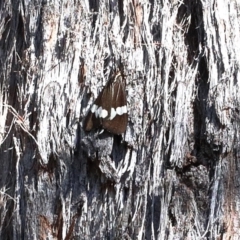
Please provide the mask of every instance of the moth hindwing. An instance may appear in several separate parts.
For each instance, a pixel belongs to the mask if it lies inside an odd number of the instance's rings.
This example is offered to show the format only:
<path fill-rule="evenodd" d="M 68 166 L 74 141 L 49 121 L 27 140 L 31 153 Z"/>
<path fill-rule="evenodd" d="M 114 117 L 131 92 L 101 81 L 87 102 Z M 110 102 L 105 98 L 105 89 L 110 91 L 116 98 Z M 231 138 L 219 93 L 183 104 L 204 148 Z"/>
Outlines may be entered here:
<path fill-rule="evenodd" d="M 114 134 L 123 134 L 126 130 L 128 118 L 127 113 L 127 106 L 126 95 L 125 82 L 120 72 L 115 77 L 110 79 L 97 98 L 91 108 L 87 115 L 85 120 L 84 127 L 86 131 L 90 131 L 93 129 L 102 128 Z"/>

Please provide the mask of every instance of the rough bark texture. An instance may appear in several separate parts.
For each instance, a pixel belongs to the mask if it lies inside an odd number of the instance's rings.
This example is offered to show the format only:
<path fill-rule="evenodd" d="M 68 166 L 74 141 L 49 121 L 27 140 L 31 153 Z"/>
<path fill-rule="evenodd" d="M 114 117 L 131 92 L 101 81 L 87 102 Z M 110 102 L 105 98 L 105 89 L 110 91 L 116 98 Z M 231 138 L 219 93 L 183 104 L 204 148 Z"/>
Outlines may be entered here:
<path fill-rule="evenodd" d="M 240 3 L 228 0 L 208 1 L 113 0 L 109 1 L 80 0 L 72 1 L 66 0 L 40 1 L 15 0 L 0 2 L 0 214 L 0 239 L 184 239 L 236 239 L 240 236 L 239 189 L 239 157 L 240 101 L 239 97 L 240 31 Z M 126 133 L 120 136 L 94 131 L 87 133 L 82 128 L 83 119 L 97 95 L 108 80 L 111 69 L 116 68 L 119 63 L 123 64 L 126 77 L 129 120 Z"/>

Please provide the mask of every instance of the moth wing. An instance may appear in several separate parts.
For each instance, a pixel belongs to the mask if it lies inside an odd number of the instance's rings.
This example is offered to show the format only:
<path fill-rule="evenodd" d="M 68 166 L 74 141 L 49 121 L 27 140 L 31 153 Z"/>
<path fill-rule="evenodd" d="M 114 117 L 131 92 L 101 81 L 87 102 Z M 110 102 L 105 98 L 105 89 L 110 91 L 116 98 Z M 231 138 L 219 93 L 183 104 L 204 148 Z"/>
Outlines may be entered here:
<path fill-rule="evenodd" d="M 124 133 L 126 131 L 127 123 L 127 118 L 128 118 L 127 114 L 123 114 L 125 115 L 120 115 L 116 116 L 113 120 L 107 120 L 103 121 L 103 125 L 102 123 L 104 129 L 114 134 L 118 134 L 117 135 Z"/>
<path fill-rule="evenodd" d="M 114 134 L 120 134 L 126 131 L 127 123 L 128 119 L 127 112 L 125 86 L 123 82 L 121 77 L 118 77 L 116 81 L 112 82 L 111 80 L 104 88 L 97 98 L 91 108 L 85 120 L 84 128 L 87 132 L 93 129 L 98 128 L 102 125 L 102 128 Z"/>
<path fill-rule="evenodd" d="M 125 132 L 126 130 L 128 120 L 127 111 L 127 103 L 126 99 L 125 86 L 122 81 L 118 81 L 114 83 L 113 84 L 112 88 L 110 88 L 112 92 L 111 95 L 111 99 L 110 106 L 108 106 L 108 117 L 104 119 L 103 118 L 102 124 L 103 128 L 108 131 L 114 134 L 120 134 Z"/>
<path fill-rule="evenodd" d="M 87 131 L 92 131 L 90 130 L 95 129 L 99 127 L 100 127 L 101 124 L 100 119 L 96 118 L 95 113 L 92 113 L 91 110 L 92 109 L 90 109 L 86 117 L 84 122 L 84 126 L 83 126 L 86 132 Z"/>
<path fill-rule="evenodd" d="M 103 96 L 104 88 L 103 91 L 102 91 L 94 102 L 85 119 L 84 123 L 84 127 L 85 131 L 91 131 L 93 129 L 99 128 L 101 124 L 101 119 L 95 114 L 98 114 L 98 108 L 101 102 L 102 94 Z"/>

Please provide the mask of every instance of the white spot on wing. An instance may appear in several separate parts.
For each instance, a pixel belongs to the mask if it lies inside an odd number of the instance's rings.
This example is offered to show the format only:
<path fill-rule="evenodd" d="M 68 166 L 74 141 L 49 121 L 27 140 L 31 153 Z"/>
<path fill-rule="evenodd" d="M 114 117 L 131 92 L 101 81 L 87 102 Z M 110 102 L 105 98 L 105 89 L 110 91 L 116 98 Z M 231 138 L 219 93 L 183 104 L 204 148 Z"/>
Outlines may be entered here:
<path fill-rule="evenodd" d="M 116 115 L 117 114 L 114 108 L 111 108 L 111 112 L 110 115 L 109 120 L 112 120 Z"/>
<path fill-rule="evenodd" d="M 125 105 L 126 106 L 122 106 L 122 111 L 123 113 L 127 113 L 127 106 Z"/>
<path fill-rule="evenodd" d="M 103 108 L 100 116 L 102 118 L 106 118 L 108 115 L 108 111 L 104 109 Z"/>
<path fill-rule="evenodd" d="M 98 106 L 94 104 L 93 105 L 91 109 L 91 112 L 94 113 L 98 108 Z"/>
<path fill-rule="evenodd" d="M 103 109 L 101 108 L 103 107 L 99 107 L 96 112 L 96 117 L 101 117 Z"/>
<path fill-rule="evenodd" d="M 127 107 L 125 106 L 121 106 L 123 107 L 117 107 L 116 112 L 119 116 L 120 115 L 127 113 Z"/>
<path fill-rule="evenodd" d="M 99 108 L 98 106 L 94 104 L 91 109 L 91 112 L 94 113 L 95 113 L 95 117 L 98 118 L 98 117 L 101 118 L 105 118 L 109 115 L 108 114 L 107 110 L 103 109 L 101 106 Z"/>
<path fill-rule="evenodd" d="M 110 120 L 115 119 L 113 118 L 117 115 L 122 115 L 126 113 L 127 113 L 127 107 L 125 106 L 121 106 L 123 107 L 117 107 L 116 110 L 113 108 L 111 108 L 111 111 L 109 119 Z"/>
<path fill-rule="evenodd" d="M 95 117 L 98 118 L 99 117 L 99 113 L 101 113 L 102 108 L 100 107 L 98 108 L 96 108 L 95 113 Z"/>

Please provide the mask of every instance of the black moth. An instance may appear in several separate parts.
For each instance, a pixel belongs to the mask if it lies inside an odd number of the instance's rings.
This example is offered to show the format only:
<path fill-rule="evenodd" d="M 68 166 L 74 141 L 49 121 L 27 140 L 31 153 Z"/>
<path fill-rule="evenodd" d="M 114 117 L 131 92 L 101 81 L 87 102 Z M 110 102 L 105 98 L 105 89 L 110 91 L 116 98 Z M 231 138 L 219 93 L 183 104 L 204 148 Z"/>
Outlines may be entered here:
<path fill-rule="evenodd" d="M 123 134 L 126 130 L 128 120 L 127 109 L 126 93 L 125 86 L 125 82 L 121 73 L 118 73 L 116 76 L 111 78 L 97 98 L 91 108 L 86 117 L 84 124 L 84 128 L 86 131 L 90 131 L 93 129 L 102 128 L 114 134 Z"/>

